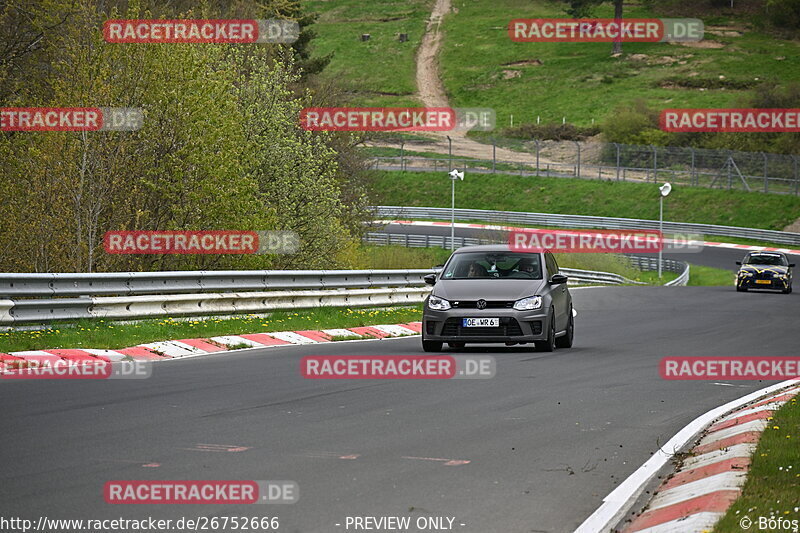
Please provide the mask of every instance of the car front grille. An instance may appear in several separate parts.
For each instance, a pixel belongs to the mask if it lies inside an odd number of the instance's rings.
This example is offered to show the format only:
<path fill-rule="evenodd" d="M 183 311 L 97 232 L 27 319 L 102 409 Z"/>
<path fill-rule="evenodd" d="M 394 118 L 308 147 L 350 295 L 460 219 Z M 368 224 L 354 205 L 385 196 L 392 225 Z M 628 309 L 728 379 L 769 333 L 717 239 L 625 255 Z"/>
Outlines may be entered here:
<path fill-rule="evenodd" d="M 513 307 L 514 301 L 490 301 L 486 300 L 486 309 L 511 308 Z M 453 302 L 453 307 L 461 309 L 478 309 L 477 301 L 463 301 L 459 301 Z"/>
<path fill-rule="evenodd" d="M 518 322 L 514 318 L 500 317 L 500 327 L 462 327 L 462 318 L 449 318 L 445 323 L 442 332 L 442 336 L 473 336 L 496 337 L 519 336 L 523 335 L 521 328 Z"/>

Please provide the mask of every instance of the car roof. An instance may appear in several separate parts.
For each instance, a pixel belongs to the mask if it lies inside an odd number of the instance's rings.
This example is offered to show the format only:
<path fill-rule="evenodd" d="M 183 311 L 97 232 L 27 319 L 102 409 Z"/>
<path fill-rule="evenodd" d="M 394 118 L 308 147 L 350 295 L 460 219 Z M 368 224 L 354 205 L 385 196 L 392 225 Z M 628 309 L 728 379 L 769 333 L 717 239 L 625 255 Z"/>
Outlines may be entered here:
<path fill-rule="evenodd" d="M 489 245 L 478 245 L 466 246 L 459 248 L 453 252 L 454 254 L 472 252 L 504 252 L 527 253 L 536 254 L 541 253 L 540 251 L 512 250 L 508 244 L 493 244 Z"/>
<path fill-rule="evenodd" d="M 786 254 L 782 252 L 774 251 L 752 251 L 747 254 L 748 256 L 759 255 L 771 255 L 783 257 L 786 257 Z"/>

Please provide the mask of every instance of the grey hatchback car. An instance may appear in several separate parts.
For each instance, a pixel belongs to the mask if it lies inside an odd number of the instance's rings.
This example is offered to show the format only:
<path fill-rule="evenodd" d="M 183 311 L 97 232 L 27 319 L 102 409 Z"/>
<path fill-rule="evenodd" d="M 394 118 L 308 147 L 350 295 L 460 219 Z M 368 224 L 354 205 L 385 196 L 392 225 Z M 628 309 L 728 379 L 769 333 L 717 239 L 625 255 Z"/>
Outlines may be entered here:
<path fill-rule="evenodd" d="M 426 283 L 434 285 L 430 295 L 425 300 L 423 315 L 422 345 L 425 352 L 440 351 L 446 341 L 452 348 L 462 348 L 467 343 L 504 343 L 508 345 L 533 343 L 538 351 L 553 351 L 556 347 L 567 348 L 572 347 L 574 334 L 574 320 L 571 295 L 567 287 L 567 277 L 561 274 L 553 254 L 547 251 L 541 252 L 513 251 L 506 245 L 465 246 L 454 252 L 439 273 L 425 276 Z"/>

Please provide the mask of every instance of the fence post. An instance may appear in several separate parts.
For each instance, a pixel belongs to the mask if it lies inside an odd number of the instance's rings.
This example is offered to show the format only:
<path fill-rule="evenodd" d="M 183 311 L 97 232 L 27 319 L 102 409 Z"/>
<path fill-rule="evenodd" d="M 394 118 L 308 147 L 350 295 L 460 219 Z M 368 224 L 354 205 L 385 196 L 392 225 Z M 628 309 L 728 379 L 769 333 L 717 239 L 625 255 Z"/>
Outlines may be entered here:
<path fill-rule="evenodd" d="M 405 171 L 404 158 L 404 139 L 400 141 L 401 161 L 401 171 Z"/>
<path fill-rule="evenodd" d="M 768 181 L 768 158 L 766 153 L 762 152 L 762 156 L 764 160 L 764 192 L 767 193 L 769 192 Z"/>
<path fill-rule="evenodd" d="M 691 155 L 691 164 L 690 185 L 699 185 L 699 183 L 696 183 L 696 177 L 695 170 L 696 172 L 695 161 L 695 152 L 694 148 L 690 147 L 689 148 Z"/>
<path fill-rule="evenodd" d="M 732 174 L 731 170 L 733 158 L 732 160 L 732 151 L 728 150 L 727 170 L 728 186 L 728 190 L 731 190 L 732 186 Z"/>
<path fill-rule="evenodd" d="M 793 165 L 794 183 L 795 195 L 796 195 L 800 194 L 800 192 L 798 186 L 798 164 L 797 157 L 793 155 L 792 154 Z"/>
<path fill-rule="evenodd" d="M 536 148 L 536 175 L 538 178 L 539 174 L 540 176 L 539 171 L 540 151 L 539 140 L 534 140 L 534 141 Z"/>
<path fill-rule="evenodd" d="M 492 150 L 493 154 L 492 165 L 492 173 L 496 173 L 496 140 L 493 136 L 492 139 Z"/>
<path fill-rule="evenodd" d="M 616 180 L 619 181 L 620 177 L 620 145 L 617 143 L 613 143 L 616 149 Z"/>
<path fill-rule="evenodd" d="M 655 146 L 654 145 L 650 145 L 650 146 L 653 150 L 653 172 L 654 170 L 653 179 L 654 183 L 657 182 L 657 173 L 658 169 L 657 162 L 657 150 Z"/>
<path fill-rule="evenodd" d="M 581 172 L 581 147 L 579 142 L 577 141 L 573 141 L 575 144 L 577 148 L 577 158 L 576 177 L 580 178 Z"/>

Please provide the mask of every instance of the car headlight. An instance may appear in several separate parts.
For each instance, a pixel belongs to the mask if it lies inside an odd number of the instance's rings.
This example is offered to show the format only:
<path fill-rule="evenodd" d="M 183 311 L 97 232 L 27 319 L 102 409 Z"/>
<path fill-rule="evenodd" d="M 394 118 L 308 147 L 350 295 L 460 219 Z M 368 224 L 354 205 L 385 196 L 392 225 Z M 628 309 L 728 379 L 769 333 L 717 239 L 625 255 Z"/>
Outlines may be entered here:
<path fill-rule="evenodd" d="M 739 276 L 746 277 L 752 277 L 753 275 L 753 273 L 752 272 L 744 271 L 740 271 L 739 274 Z"/>
<path fill-rule="evenodd" d="M 781 280 L 785 280 L 789 278 L 788 277 L 786 274 L 775 274 L 774 277 Z"/>
<path fill-rule="evenodd" d="M 444 299 L 431 295 L 428 300 L 428 307 L 433 310 L 442 311 L 451 309 L 451 305 L 450 302 Z"/>
<path fill-rule="evenodd" d="M 513 306 L 514 309 L 519 310 L 533 310 L 538 309 L 542 307 L 542 296 L 534 296 L 532 297 L 524 298 L 516 301 Z"/>

